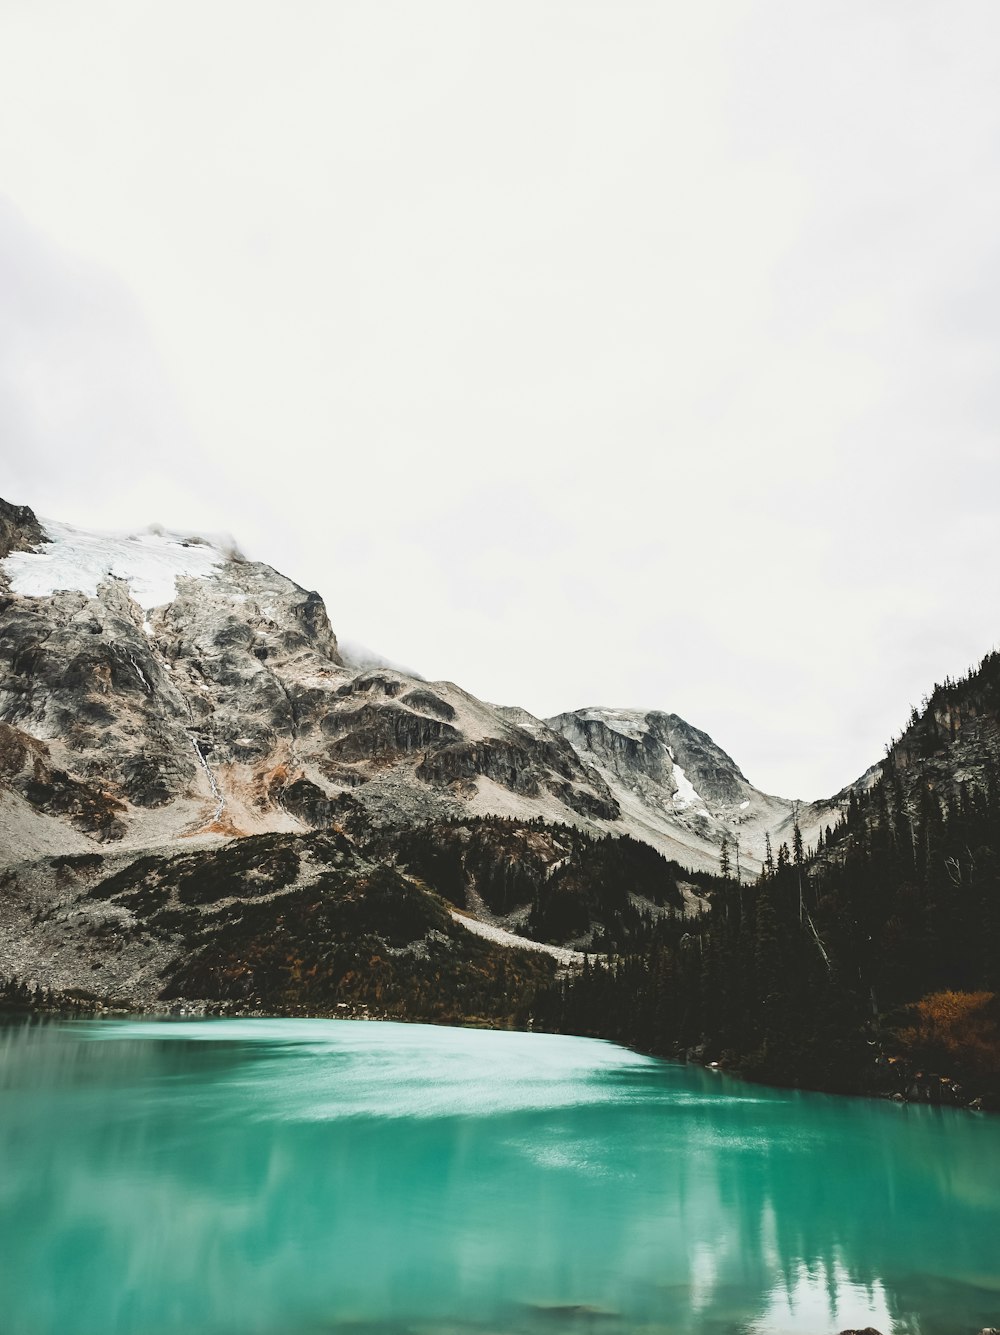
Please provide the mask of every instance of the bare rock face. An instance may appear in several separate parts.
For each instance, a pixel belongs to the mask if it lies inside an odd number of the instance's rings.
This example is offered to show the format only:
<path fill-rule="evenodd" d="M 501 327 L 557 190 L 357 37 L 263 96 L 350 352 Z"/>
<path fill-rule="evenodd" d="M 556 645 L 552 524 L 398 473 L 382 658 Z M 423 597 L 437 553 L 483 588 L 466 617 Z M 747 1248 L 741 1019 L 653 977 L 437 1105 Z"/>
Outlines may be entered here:
<path fill-rule="evenodd" d="M 344 661 L 322 599 L 265 564 L 244 560 L 230 544 L 156 530 L 125 536 L 97 535 L 38 518 L 27 508 L 0 502 L 0 721 L 9 729 L 0 771 L 0 827 L 7 860 L 113 841 L 132 850 L 269 833 L 301 833 L 330 826 L 347 794 L 374 830 L 404 830 L 423 823 L 473 816 L 563 822 L 598 836 L 627 833 L 687 867 L 716 870 L 723 838 L 740 845 L 741 869 L 748 880 L 758 871 L 766 831 L 777 842 L 790 838 L 795 804 L 760 793 L 713 740 L 672 713 L 586 708 L 543 722 L 521 709 L 490 705 L 447 682 L 428 682 L 382 661 Z M 835 819 L 835 806 L 798 812 L 807 841 L 813 819 Z"/>
<path fill-rule="evenodd" d="M 45 541 L 41 526 L 33 511 L 28 506 L 15 506 L 0 498 L 0 561 L 14 551 L 31 551 Z"/>
<path fill-rule="evenodd" d="M 847 793 L 808 808 L 758 792 L 715 741 L 673 713 L 585 708 L 544 721 L 519 708 L 489 705 L 447 681 L 429 682 L 373 656 L 344 658 L 321 598 L 265 564 L 244 560 L 229 544 L 155 530 L 126 536 L 97 535 L 38 518 L 28 509 L 0 502 L 0 979 L 11 972 L 59 988 L 86 986 L 88 971 L 106 969 L 116 997 L 153 999 L 196 937 L 209 953 L 182 988 L 215 987 L 230 1001 L 243 995 L 246 960 L 234 943 L 252 900 L 259 916 L 252 947 L 264 956 L 287 911 L 282 867 L 291 869 L 302 918 L 290 949 L 309 937 L 314 913 L 326 913 L 325 886 L 347 839 L 360 886 L 382 869 L 403 900 L 428 893 L 434 875 L 468 880 L 469 908 L 479 913 L 477 894 L 524 918 L 547 939 L 592 947 L 597 929 L 620 940 L 634 917 L 701 907 L 695 888 L 663 859 L 700 871 L 717 871 L 722 840 L 747 881 L 758 871 L 766 837 L 789 839 L 796 814 L 807 843 L 818 822 L 833 821 Z M 978 737 L 987 702 L 962 698 L 951 730 Z M 335 935 L 344 946 L 353 909 L 354 872 Z"/>
<path fill-rule="evenodd" d="M 120 839 L 124 831 L 125 803 L 99 781 L 80 781 L 53 765 L 49 748 L 42 742 L 7 724 L 0 723 L 0 783 L 30 806 L 35 812 L 66 820 L 81 832 L 100 842 Z"/>
<path fill-rule="evenodd" d="M 775 844 L 790 839 L 796 816 L 807 841 L 818 827 L 819 813 L 785 799 L 765 795 L 751 785 L 735 762 L 707 735 L 676 715 L 655 711 L 591 708 L 565 713 L 547 721 L 548 726 L 566 739 L 583 761 L 599 774 L 618 803 L 630 832 L 677 860 L 702 870 L 717 867 L 722 840 L 726 838 L 735 869 L 738 844 L 742 871 L 749 880 L 755 876 L 765 855 L 765 835 L 770 834 Z"/>
<path fill-rule="evenodd" d="M 571 745 L 536 721 L 529 731 L 450 683 L 428 683 L 386 666 L 361 669 L 344 664 L 322 600 L 271 568 L 199 538 L 153 532 L 124 537 L 91 534 L 36 519 L 30 510 L 0 504 L 0 569 L 6 590 L 0 610 L 0 718 L 8 726 L 7 763 L 0 772 L 12 845 L 17 845 L 18 811 L 37 836 L 39 819 L 54 824 L 47 846 L 60 847 L 59 832 L 65 825 L 93 840 L 119 839 L 125 848 L 160 847 L 178 841 L 328 827 L 339 798 L 350 791 L 379 827 L 398 827 L 467 810 L 598 825 L 600 833 L 620 816 L 617 804 L 600 776 L 582 764 Z"/>

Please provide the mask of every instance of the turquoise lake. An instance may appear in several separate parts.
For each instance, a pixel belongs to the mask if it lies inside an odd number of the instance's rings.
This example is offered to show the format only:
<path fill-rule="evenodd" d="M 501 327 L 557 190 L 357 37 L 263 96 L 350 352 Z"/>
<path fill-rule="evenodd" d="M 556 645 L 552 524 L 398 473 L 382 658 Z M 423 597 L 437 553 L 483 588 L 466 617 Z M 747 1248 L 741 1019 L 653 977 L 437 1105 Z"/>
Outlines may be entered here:
<path fill-rule="evenodd" d="M 307 1020 L 70 1021 L 0 1027 L 0 1331 L 7 1335 L 280 1335 L 445 1333 L 798 1332 L 820 1335 L 853 1326 L 936 1335 L 1000 1324 L 1000 1117 L 756 1087 L 589 1039 L 363 1022 Z"/>

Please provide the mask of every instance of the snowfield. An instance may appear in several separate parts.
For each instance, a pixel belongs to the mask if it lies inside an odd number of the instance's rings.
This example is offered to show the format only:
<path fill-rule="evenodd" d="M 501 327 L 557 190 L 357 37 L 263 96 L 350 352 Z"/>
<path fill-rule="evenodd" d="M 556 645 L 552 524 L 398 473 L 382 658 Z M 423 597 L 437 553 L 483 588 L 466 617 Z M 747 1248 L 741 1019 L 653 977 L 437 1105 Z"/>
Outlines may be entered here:
<path fill-rule="evenodd" d="M 529 950 L 549 955 L 565 966 L 582 966 L 585 958 L 584 952 L 537 941 L 531 938 L 523 937 L 495 925 L 473 917 L 453 908 L 450 912 L 453 920 L 474 934 L 497 944 Z M 600 957 L 590 956 L 595 959 Z"/>
<path fill-rule="evenodd" d="M 682 809 L 695 805 L 704 807 L 704 802 L 687 777 L 682 767 L 674 761 L 673 766 L 673 772 L 677 787 L 673 800 L 676 807 Z"/>
<path fill-rule="evenodd" d="M 43 530 L 50 541 L 36 552 L 13 552 L 1 563 L 14 593 L 29 597 L 45 597 L 62 590 L 74 590 L 96 598 L 98 585 L 112 576 L 128 582 L 133 600 L 145 611 L 173 602 L 176 592 L 176 579 L 181 576 L 208 578 L 227 560 L 226 553 L 203 540 L 183 535 L 154 531 L 128 536 L 85 532 L 60 523 L 42 519 Z"/>

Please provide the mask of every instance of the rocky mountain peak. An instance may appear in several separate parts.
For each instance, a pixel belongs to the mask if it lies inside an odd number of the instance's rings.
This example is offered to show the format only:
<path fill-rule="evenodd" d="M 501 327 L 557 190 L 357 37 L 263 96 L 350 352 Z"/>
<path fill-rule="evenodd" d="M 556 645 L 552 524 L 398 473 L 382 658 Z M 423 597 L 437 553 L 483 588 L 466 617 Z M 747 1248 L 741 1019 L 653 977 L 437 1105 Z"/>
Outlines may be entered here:
<path fill-rule="evenodd" d="M 321 597 L 263 563 L 245 560 L 229 542 L 153 529 L 122 535 L 94 533 L 35 517 L 30 509 L 4 504 L 0 511 L 0 535 L 6 547 L 0 570 L 7 591 L 0 605 L 0 721 L 9 728 L 7 778 L 0 774 L 0 834 L 7 830 L 10 845 L 67 851 L 82 839 L 122 841 L 128 847 L 324 828 L 348 799 L 357 818 L 385 831 L 467 816 L 564 823 L 598 834 L 629 834 L 686 866 L 715 869 L 723 836 L 741 839 L 749 864 L 762 857 L 765 831 L 780 838 L 794 804 L 759 793 L 714 740 L 672 712 L 585 708 L 543 722 L 524 710 L 488 705 L 449 682 L 428 682 L 382 660 L 344 659 Z M 32 766 L 49 787 L 32 786 Z"/>
<path fill-rule="evenodd" d="M 752 786 L 734 760 L 708 735 L 675 714 L 664 711 L 586 707 L 547 719 L 548 726 L 568 740 L 583 760 L 603 778 L 623 809 L 624 817 L 641 838 L 669 856 L 694 867 L 716 866 L 723 837 L 732 845 L 739 840 L 746 865 L 755 871 L 764 855 L 765 834 L 778 841 L 789 837 L 797 808 L 794 802 L 764 794 Z M 810 809 L 798 813 L 805 836 L 811 833 Z"/>
<path fill-rule="evenodd" d="M 751 787 L 736 763 L 705 733 L 693 727 L 677 715 L 654 710 L 638 710 L 589 707 L 560 715 L 547 722 L 577 746 L 604 755 L 610 767 L 629 773 L 638 770 L 672 787 L 678 804 L 687 806 L 698 800 L 728 803 L 741 801 Z"/>
<path fill-rule="evenodd" d="M 9 592 L 0 615 L 0 719 L 10 727 L 8 782 L 0 797 L 13 845 L 30 823 L 34 845 L 60 851 L 80 835 L 140 846 L 170 840 L 303 830 L 329 824 L 334 805 L 347 795 L 381 828 L 468 812 L 586 823 L 603 831 L 621 815 L 603 780 L 581 763 L 569 743 L 539 722 L 527 729 L 449 682 L 426 682 L 390 666 L 360 666 L 343 660 L 322 599 L 263 563 L 246 561 L 225 543 L 155 529 L 129 535 L 92 534 L 9 507 L 10 551 L 0 565 Z M 47 771 L 64 776 L 63 806 L 74 786 L 99 781 L 115 817 L 88 823 L 85 814 L 62 820 L 52 802 L 34 808 L 23 757 L 41 756 Z"/>

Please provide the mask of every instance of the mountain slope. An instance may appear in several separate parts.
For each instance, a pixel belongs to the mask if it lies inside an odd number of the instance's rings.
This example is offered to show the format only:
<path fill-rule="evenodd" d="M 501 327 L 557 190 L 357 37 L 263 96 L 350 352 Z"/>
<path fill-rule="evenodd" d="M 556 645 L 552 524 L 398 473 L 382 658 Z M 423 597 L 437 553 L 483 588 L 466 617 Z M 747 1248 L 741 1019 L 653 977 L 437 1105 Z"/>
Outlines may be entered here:
<path fill-rule="evenodd" d="M 491 951 L 523 932 L 563 950 L 619 949 L 664 914 L 700 909 L 723 841 L 739 839 L 748 879 L 762 856 L 765 832 L 779 840 L 790 830 L 795 804 L 759 793 L 714 741 L 673 714 L 576 710 L 544 722 L 523 710 L 484 703 L 450 682 L 430 682 L 369 656 L 344 658 L 320 597 L 267 566 L 245 560 L 231 543 L 154 530 L 130 535 L 91 534 L 0 502 L 0 972 L 36 979 L 46 987 L 91 990 L 97 976 L 119 1000 L 207 986 L 205 972 L 180 969 L 192 949 L 230 953 L 241 940 L 256 956 L 271 931 L 281 936 L 287 906 L 281 893 L 260 895 L 254 865 L 224 905 L 194 914 L 178 889 L 159 893 L 173 874 L 197 857 L 200 877 L 226 881 L 231 859 L 249 857 L 259 838 L 314 870 L 331 847 L 321 841 L 335 835 L 348 844 L 348 863 L 363 878 L 381 867 L 392 871 L 401 900 L 427 892 L 487 925 Z M 343 946 L 335 863 L 296 882 L 308 911 Z M 291 1004 L 274 959 L 265 968 L 239 953 L 225 967 L 254 978 L 256 1004 Z M 371 959 L 400 959 L 385 931 L 364 929 Z M 440 968 L 455 953 L 469 957 L 468 932 L 450 929 Z M 99 888 L 138 869 L 140 885 L 105 895 Z M 405 985 L 430 998 L 433 981 L 407 971 Z M 330 995 L 346 996 L 351 986 L 328 979 Z M 233 988 L 211 996 L 235 1005 Z M 252 943 L 238 924 L 254 919 Z"/>
<path fill-rule="evenodd" d="M 765 856 L 765 835 L 776 845 L 791 838 L 796 816 L 805 841 L 813 840 L 824 820 L 830 820 L 828 804 L 804 804 L 764 794 L 750 784 L 734 761 L 707 735 L 674 714 L 589 707 L 560 715 L 546 722 L 569 741 L 583 761 L 596 770 L 618 802 L 631 833 L 670 856 L 697 866 L 717 866 L 722 839 L 727 839 L 734 867 L 739 859 L 746 879 L 754 878 Z"/>
<path fill-rule="evenodd" d="M 1000 1108 L 1000 654 L 991 653 L 966 678 L 937 686 L 881 761 L 846 793 L 846 810 L 825 829 L 814 850 L 780 847 L 753 887 L 719 879 L 712 885 L 708 909 L 694 920 L 660 919 L 641 932 L 614 970 L 597 970 L 560 992 L 548 1023 L 623 1041 L 664 1053 L 691 1052 L 772 1082 L 891 1094 L 900 1099 Z"/>
<path fill-rule="evenodd" d="M 994 651 L 986 655 L 978 667 L 959 680 L 949 679 L 935 686 L 920 711 L 914 709 L 906 729 L 890 746 L 886 760 L 880 763 L 880 770 L 897 772 L 909 791 L 926 785 L 945 797 L 955 797 L 963 784 L 977 784 L 984 787 L 996 782 L 1000 767 L 1000 653 Z"/>
<path fill-rule="evenodd" d="M 469 812 L 579 821 L 602 829 L 619 821 L 619 808 L 600 778 L 584 766 L 566 740 L 544 728 L 530 733 L 449 682 L 431 684 L 390 669 L 360 670 L 344 665 L 321 599 L 273 570 L 198 539 L 155 533 L 108 539 L 46 522 L 43 541 L 24 551 L 34 534 L 7 521 L 8 536 L 22 544 L 1 563 L 7 590 L 0 608 L 0 778 L 8 853 L 73 851 L 96 839 L 138 848 L 175 840 L 321 828 L 329 822 L 331 800 L 353 791 L 376 824 L 399 824 Z"/>
<path fill-rule="evenodd" d="M 544 722 L 519 709 L 488 705 L 449 682 L 430 683 L 389 666 L 359 666 L 342 658 L 322 600 L 264 564 L 248 562 L 230 545 L 155 530 L 128 536 L 96 535 L 35 517 L 29 509 L 3 504 L 0 514 L 0 823 L 9 858 L 76 851 L 110 840 L 135 849 L 172 842 L 323 828 L 338 797 L 351 792 L 377 827 L 405 828 L 425 820 L 494 815 L 572 823 L 594 834 L 628 833 L 692 868 L 715 869 L 722 835 L 738 836 L 754 871 L 768 830 L 778 838 L 790 823 L 794 804 L 759 793 L 712 740 L 674 715 L 586 709 Z"/>

